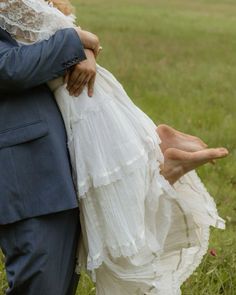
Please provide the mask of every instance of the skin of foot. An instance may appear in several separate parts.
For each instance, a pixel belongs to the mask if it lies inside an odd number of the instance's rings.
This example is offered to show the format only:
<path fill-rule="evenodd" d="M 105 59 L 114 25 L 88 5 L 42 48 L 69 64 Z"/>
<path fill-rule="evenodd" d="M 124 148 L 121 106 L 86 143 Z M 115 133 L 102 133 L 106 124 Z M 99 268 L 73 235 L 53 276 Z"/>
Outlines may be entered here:
<path fill-rule="evenodd" d="M 170 184 L 173 184 L 185 174 L 192 170 L 193 170 L 213 160 L 214 160 L 226 157 L 228 154 L 228 150 L 224 148 L 214 148 L 206 149 L 194 152 L 188 152 L 174 148 L 167 148 L 164 153 L 164 163 L 161 168 L 161 174 L 168 180 Z"/>
<path fill-rule="evenodd" d="M 170 148 L 176 148 L 183 151 L 190 152 L 194 152 L 206 149 L 208 146 L 207 144 L 203 142 L 200 138 L 190 135 L 181 132 L 167 125 L 163 124 L 162 124 L 157 127 L 156 131 L 162 142 L 160 146 L 163 153 L 164 154 L 167 149 Z"/>

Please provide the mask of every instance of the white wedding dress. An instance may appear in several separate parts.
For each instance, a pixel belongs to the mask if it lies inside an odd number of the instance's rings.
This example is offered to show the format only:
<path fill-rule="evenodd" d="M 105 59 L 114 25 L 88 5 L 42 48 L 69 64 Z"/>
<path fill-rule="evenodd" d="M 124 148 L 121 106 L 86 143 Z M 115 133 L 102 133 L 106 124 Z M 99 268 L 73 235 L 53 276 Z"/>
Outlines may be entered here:
<path fill-rule="evenodd" d="M 208 247 L 209 226 L 224 228 L 224 221 L 218 216 L 215 204 L 195 172 L 190 172 L 179 180 L 174 186 L 170 185 L 160 173 L 160 166 L 163 161 L 163 156 L 159 146 L 160 140 L 157 135 L 155 125 L 129 98 L 123 88 L 110 72 L 98 65 L 93 98 L 88 97 L 86 88 L 79 97 L 71 97 L 60 79 L 49 83 L 63 116 L 68 136 L 68 146 L 71 158 L 74 179 L 77 189 L 81 212 L 81 223 L 83 235 L 80 250 L 80 261 L 94 276 L 98 295 L 142 295 L 146 294 L 169 295 L 181 294 L 180 286 L 193 272 L 199 264 Z M 46 39 L 59 29 L 73 26 L 73 18 L 65 16 L 42 0 L 12 0 L 1 2 L 0 6 L 5 12 L 0 14 L 0 26 L 6 29 L 21 42 L 30 43 Z M 42 19 L 39 27 L 39 14 Z M 25 26 L 21 25 L 25 20 Z M 19 25 L 19 14 L 21 21 Z"/>

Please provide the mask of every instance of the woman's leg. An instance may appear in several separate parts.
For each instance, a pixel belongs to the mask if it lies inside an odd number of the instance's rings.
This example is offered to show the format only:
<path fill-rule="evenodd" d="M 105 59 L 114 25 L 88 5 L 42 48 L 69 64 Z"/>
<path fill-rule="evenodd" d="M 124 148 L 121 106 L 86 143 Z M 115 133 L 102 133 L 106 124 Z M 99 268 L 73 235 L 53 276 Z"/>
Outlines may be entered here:
<path fill-rule="evenodd" d="M 178 179 L 188 172 L 197 168 L 205 164 L 214 160 L 226 157 L 228 153 L 227 149 L 223 148 L 214 148 L 201 150 L 194 152 L 187 152 L 174 148 L 167 148 L 164 153 L 164 164 L 162 165 L 161 174 L 171 183 L 169 184 L 174 184 Z"/>
<path fill-rule="evenodd" d="M 207 148 L 207 144 L 203 142 L 200 138 L 187 134 L 181 132 L 167 125 L 163 124 L 162 124 L 157 127 L 157 132 L 162 142 L 160 146 L 163 153 L 164 153 L 166 149 L 171 148 L 175 148 L 188 152 L 194 152 L 205 149 Z"/>

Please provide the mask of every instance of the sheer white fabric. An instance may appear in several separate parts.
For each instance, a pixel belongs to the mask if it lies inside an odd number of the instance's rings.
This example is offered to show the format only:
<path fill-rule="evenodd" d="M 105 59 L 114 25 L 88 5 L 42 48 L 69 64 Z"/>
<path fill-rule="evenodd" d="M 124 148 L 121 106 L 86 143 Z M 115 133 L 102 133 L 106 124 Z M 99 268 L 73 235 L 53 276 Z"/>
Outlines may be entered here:
<path fill-rule="evenodd" d="M 209 226 L 224 228 L 224 222 L 218 215 L 214 201 L 207 192 L 194 171 L 186 175 L 172 188 L 160 173 L 160 165 L 164 160 L 159 146 L 160 142 L 155 130 L 156 126 L 144 113 L 133 104 L 120 84 L 108 71 L 97 65 L 97 75 L 93 98 L 89 98 L 85 89 L 79 98 L 70 97 L 65 87 L 61 85 L 55 92 L 55 97 L 63 115 L 69 137 L 69 148 L 80 201 L 82 230 L 84 239 L 79 252 L 81 264 L 93 273 L 97 283 L 97 295 L 141 294 L 175 295 L 180 294 L 180 284 L 189 277 L 199 264 L 208 247 Z"/>
<path fill-rule="evenodd" d="M 0 0 L 0 27 L 10 33 L 11 35 L 19 40 L 24 41 L 34 42 L 43 40 L 47 39 L 58 30 L 64 28 L 68 28 L 72 26 L 74 19 L 74 15 L 66 16 L 59 11 L 50 4 L 42 0 Z"/>
<path fill-rule="evenodd" d="M 93 98 L 88 97 L 86 88 L 78 98 L 70 96 L 61 79 L 49 83 L 53 91 L 64 120 L 68 136 L 68 146 L 70 153 L 74 177 L 81 209 L 81 224 L 83 235 L 80 245 L 78 270 L 83 266 L 91 272 L 96 280 L 97 295 L 141 295 L 145 294 L 168 295 L 179 295 L 181 285 L 196 268 L 207 251 L 210 225 L 224 229 L 224 222 L 218 215 L 214 201 L 209 195 L 195 172 L 188 173 L 172 187 L 160 173 L 160 166 L 163 161 L 163 156 L 159 146 L 160 140 L 155 131 L 156 126 L 129 98 L 123 88 L 113 75 L 97 64 L 97 74 Z M 54 10 L 45 4 L 45 18 L 51 19 L 47 13 L 51 11 L 54 16 Z M 59 17 L 60 28 L 68 26 L 67 20 Z M 54 28 L 47 27 L 48 36 L 54 33 Z"/>

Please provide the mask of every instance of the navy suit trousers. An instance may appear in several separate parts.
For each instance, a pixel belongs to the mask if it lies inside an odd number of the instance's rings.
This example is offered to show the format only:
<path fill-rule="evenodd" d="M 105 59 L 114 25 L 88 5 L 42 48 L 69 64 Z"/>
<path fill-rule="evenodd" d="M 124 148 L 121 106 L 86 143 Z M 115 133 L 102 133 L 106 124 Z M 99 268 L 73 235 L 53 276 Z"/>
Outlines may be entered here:
<path fill-rule="evenodd" d="M 7 292 L 8 295 L 70 295 L 75 294 L 76 288 L 78 281 L 74 272 L 75 266 L 77 245 L 80 231 L 79 226 L 79 213 L 78 209 L 72 209 L 66 211 L 34 218 L 31 218 L 11 224 L 0 226 L 0 245 L 6 257 L 6 268 L 9 285 Z"/>

